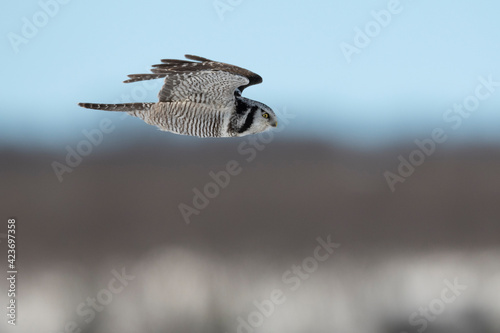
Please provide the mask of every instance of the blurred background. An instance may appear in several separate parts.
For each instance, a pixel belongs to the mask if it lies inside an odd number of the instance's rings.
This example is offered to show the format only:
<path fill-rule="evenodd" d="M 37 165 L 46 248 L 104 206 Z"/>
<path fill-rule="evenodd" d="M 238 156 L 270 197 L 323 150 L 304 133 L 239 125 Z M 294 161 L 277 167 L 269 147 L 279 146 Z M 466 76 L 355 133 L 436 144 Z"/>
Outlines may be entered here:
<path fill-rule="evenodd" d="M 2 61 L 0 140 L 1 202 L 0 247 L 6 257 L 7 218 L 17 218 L 18 314 L 16 327 L 1 321 L 0 332 L 79 332 L 92 333 L 173 332 L 242 333 L 265 332 L 362 332 L 373 333 L 428 332 L 481 333 L 500 332 L 500 48 L 499 3 L 492 0 L 468 1 L 295 1 L 193 0 L 178 2 L 144 1 L 138 2 L 98 1 L 28 0 L 5 3 L 0 14 Z M 264 83 L 244 91 L 246 96 L 268 104 L 279 114 L 280 127 L 263 135 L 231 139 L 201 139 L 165 133 L 130 116 L 78 108 L 77 102 L 115 103 L 156 101 L 162 80 L 123 85 L 127 74 L 144 73 L 162 58 L 182 58 L 186 52 L 247 68 L 263 76 Z M 0 300 L 7 306 L 7 280 L 2 278 Z M 226 176 L 228 163 L 238 163 L 238 175 Z"/>

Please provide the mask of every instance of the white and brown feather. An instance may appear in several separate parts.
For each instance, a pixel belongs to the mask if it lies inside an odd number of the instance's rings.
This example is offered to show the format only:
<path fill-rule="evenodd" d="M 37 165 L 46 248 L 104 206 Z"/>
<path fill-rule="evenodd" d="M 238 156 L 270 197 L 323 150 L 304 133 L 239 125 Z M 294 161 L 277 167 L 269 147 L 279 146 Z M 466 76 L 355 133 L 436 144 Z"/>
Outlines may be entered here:
<path fill-rule="evenodd" d="M 162 130 L 169 131 L 178 134 L 202 137 L 220 137 L 229 136 L 227 129 L 229 123 L 228 110 L 217 108 L 211 105 L 198 103 L 190 101 L 180 101 L 176 102 L 160 102 L 155 104 L 153 109 L 149 110 L 135 110 L 128 113 L 142 119 L 147 123 L 156 126 Z"/>

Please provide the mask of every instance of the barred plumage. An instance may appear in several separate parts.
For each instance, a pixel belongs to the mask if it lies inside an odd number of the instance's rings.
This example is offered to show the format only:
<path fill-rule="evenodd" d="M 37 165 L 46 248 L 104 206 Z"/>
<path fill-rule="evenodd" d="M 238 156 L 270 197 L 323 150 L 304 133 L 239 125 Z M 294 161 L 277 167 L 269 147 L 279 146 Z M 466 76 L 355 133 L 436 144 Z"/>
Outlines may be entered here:
<path fill-rule="evenodd" d="M 261 132 L 277 125 L 276 115 L 270 108 L 262 103 L 245 98 L 241 96 L 242 91 L 248 86 L 261 83 L 262 79 L 259 75 L 242 68 L 196 56 L 186 55 L 186 58 L 197 62 L 182 60 L 164 59 L 161 64 L 153 65 L 152 74 L 130 74 L 126 83 L 152 79 L 165 78 L 165 82 L 158 95 L 159 103 L 94 104 L 88 103 L 80 103 L 79 105 L 86 108 L 110 111 L 124 111 L 164 130 L 179 134 L 203 137 L 221 137 L 242 136 Z"/>

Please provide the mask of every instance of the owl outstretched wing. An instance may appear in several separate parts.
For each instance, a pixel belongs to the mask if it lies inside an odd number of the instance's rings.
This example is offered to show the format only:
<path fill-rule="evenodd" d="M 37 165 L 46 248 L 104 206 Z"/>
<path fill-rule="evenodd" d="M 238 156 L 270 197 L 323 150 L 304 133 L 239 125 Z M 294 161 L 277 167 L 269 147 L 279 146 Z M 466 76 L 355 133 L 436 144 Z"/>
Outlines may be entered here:
<path fill-rule="evenodd" d="M 136 74 L 128 75 L 129 79 L 125 81 L 125 83 L 162 78 L 165 78 L 165 82 L 158 95 L 160 102 L 191 101 L 201 103 L 225 103 L 233 101 L 235 94 L 240 94 L 246 87 L 261 83 L 262 79 L 259 75 L 243 68 L 228 64 L 214 61 L 197 56 L 189 55 L 185 55 L 186 58 L 193 61 L 184 60 L 166 59 L 161 60 L 162 64 L 153 65 L 152 73 L 144 74 Z"/>

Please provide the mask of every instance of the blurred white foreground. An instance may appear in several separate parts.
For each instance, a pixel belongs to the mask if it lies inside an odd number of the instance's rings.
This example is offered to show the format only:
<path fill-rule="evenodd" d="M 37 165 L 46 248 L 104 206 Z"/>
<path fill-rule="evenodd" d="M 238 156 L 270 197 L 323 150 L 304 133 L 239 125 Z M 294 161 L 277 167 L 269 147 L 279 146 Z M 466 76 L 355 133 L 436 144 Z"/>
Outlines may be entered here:
<path fill-rule="evenodd" d="M 81 268 L 62 263 L 25 273 L 20 280 L 19 311 L 18 324 L 15 328 L 2 323 L 2 332 L 32 333 L 89 332 L 95 333 L 214 332 L 226 333 L 277 332 L 297 333 L 316 332 L 388 333 L 413 332 L 487 333 L 500 331 L 500 253 L 492 251 L 472 254 L 442 253 L 420 255 L 362 256 L 345 256 L 340 249 L 325 261 L 309 267 L 310 274 L 302 270 L 298 276 L 290 270 L 294 264 L 300 265 L 305 258 L 285 259 L 279 263 L 256 257 L 243 257 L 224 260 L 204 254 L 190 252 L 180 248 L 165 248 L 149 255 L 139 262 L 120 260 L 105 264 L 96 272 L 84 272 Z M 119 280 L 113 281 L 112 269 L 119 271 L 123 268 L 131 279 L 122 289 Z M 459 288 L 449 287 L 458 282 Z M 272 304 L 272 299 L 280 301 Z"/>

